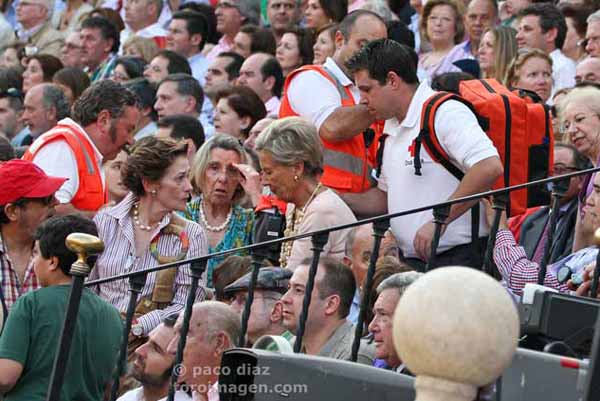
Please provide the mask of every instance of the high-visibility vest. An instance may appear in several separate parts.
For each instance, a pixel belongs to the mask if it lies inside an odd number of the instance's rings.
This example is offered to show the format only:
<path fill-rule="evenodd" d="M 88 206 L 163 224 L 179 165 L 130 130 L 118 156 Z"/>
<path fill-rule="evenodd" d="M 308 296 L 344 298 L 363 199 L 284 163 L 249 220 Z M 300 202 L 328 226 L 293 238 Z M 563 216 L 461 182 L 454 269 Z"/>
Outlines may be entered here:
<path fill-rule="evenodd" d="M 28 148 L 23 157 L 24 160 L 33 161 L 36 155 L 43 147 L 49 143 L 61 140 L 65 141 L 74 153 L 77 164 L 79 183 L 78 190 L 70 202 L 74 207 L 80 210 L 91 211 L 96 211 L 107 202 L 107 194 L 103 185 L 101 172 L 98 167 L 98 161 L 93 146 L 85 133 L 81 132 L 79 127 L 69 119 L 63 119 L 56 126 L 42 135 Z"/>
<path fill-rule="evenodd" d="M 376 165 L 376 157 L 378 140 L 383 128 L 383 124 L 374 123 L 371 127 L 372 138 L 368 138 L 371 142 L 367 148 L 364 135 L 359 134 L 348 140 L 337 142 L 331 142 L 321 138 L 324 149 L 324 172 L 320 181 L 325 185 L 340 192 L 351 192 L 356 193 L 363 192 L 376 185 L 372 174 Z M 320 65 L 306 65 L 290 73 L 286 79 L 284 87 L 284 92 L 279 111 L 279 117 L 300 116 L 291 107 L 287 94 L 287 90 L 292 80 L 296 74 L 306 71 L 315 71 L 329 80 L 337 88 L 342 100 L 342 106 L 356 106 L 349 88 L 343 86 L 332 73 Z M 309 90 L 316 88 L 305 88 Z"/>

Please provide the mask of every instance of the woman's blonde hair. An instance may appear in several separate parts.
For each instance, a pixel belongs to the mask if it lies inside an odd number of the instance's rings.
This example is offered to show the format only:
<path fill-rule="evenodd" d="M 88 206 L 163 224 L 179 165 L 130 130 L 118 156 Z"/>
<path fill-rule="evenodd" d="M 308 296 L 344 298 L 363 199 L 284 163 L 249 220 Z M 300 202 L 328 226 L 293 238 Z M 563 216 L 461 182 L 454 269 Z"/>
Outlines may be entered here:
<path fill-rule="evenodd" d="M 160 50 L 158 46 L 154 40 L 150 38 L 146 38 L 138 36 L 133 36 L 124 42 L 123 47 L 123 52 L 125 53 L 127 48 L 131 47 L 135 48 L 144 60 L 148 63 L 158 54 Z"/>
<path fill-rule="evenodd" d="M 509 66 L 511 62 L 518 54 L 518 47 L 516 39 L 516 30 L 510 27 L 497 26 L 489 29 L 483 34 L 490 32 L 494 38 L 494 71 L 493 75 L 488 76 L 483 72 L 483 78 L 494 78 L 500 82 L 504 80 Z"/>
<path fill-rule="evenodd" d="M 428 23 L 428 19 L 431 13 L 436 6 L 445 5 L 449 6 L 454 10 L 455 16 L 455 28 L 454 43 L 457 44 L 463 40 L 465 33 L 465 29 L 463 19 L 465 12 L 465 8 L 462 1 L 450 0 L 432 0 L 427 2 L 424 8 L 422 17 L 420 20 L 420 25 L 419 27 L 421 35 L 427 42 L 431 42 L 427 32 Z"/>
<path fill-rule="evenodd" d="M 551 59 L 546 53 L 539 49 L 523 49 L 518 52 L 516 57 L 511 62 L 506 73 L 503 84 L 508 87 L 513 87 L 518 79 L 520 71 L 523 65 L 530 59 L 535 58 L 539 58 L 544 60 L 548 62 L 551 68 L 553 64 Z"/>
<path fill-rule="evenodd" d="M 584 105 L 587 107 L 600 118 L 600 90 L 592 86 L 584 86 L 582 87 L 576 87 L 572 89 L 566 94 L 564 98 L 560 100 L 557 109 L 560 122 L 562 125 L 564 121 L 564 110 L 571 104 L 575 103 L 580 105 Z"/>
<path fill-rule="evenodd" d="M 242 145 L 238 139 L 228 134 L 217 134 L 208 140 L 200 147 L 193 160 L 190 175 L 191 184 L 194 190 L 197 194 L 201 194 L 205 183 L 205 176 L 210 158 L 211 151 L 215 149 L 222 149 L 235 152 L 240 156 L 240 163 L 245 164 L 248 162 L 247 155 Z M 240 183 L 234 193 L 232 200 L 234 203 L 240 200 L 244 195 L 244 191 Z"/>
<path fill-rule="evenodd" d="M 287 117 L 273 122 L 262 132 L 256 141 L 255 150 L 259 152 L 264 151 L 269 152 L 275 161 L 280 164 L 288 166 L 300 163 L 304 163 L 304 171 L 307 176 L 314 177 L 323 172 L 323 148 L 315 126 L 303 119 L 298 117 Z"/>

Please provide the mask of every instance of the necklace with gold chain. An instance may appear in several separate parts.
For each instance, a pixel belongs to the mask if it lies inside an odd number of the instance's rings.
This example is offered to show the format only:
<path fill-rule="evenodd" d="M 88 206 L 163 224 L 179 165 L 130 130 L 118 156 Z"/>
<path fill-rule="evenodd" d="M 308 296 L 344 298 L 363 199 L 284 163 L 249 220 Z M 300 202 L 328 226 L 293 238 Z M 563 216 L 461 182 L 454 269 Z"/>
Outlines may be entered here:
<path fill-rule="evenodd" d="M 296 230 L 301 223 L 304 217 L 306 209 L 314 198 L 315 198 L 322 186 L 320 181 L 301 210 L 294 208 L 294 212 L 286 216 L 286 228 L 283 233 L 285 237 L 296 235 Z M 283 269 L 287 266 L 287 262 L 291 254 L 294 241 L 287 241 L 282 244 L 280 256 L 280 265 Z"/>

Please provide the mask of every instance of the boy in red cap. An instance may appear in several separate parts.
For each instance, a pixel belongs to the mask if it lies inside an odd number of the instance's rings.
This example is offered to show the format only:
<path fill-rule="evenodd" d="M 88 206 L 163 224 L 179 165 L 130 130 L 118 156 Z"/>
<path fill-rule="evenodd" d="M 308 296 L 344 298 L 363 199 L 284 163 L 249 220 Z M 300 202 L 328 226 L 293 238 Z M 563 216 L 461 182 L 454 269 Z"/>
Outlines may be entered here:
<path fill-rule="evenodd" d="M 33 237 L 36 230 L 40 224 L 53 214 L 57 201 L 53 195 L 67 179 L 47 176 L 41 169 L 31 162 L 20 160 L 11 160 L 0 165 L 0 302 L 6 315 L 18 297 L 29 291 L 40 288 L 38 281 L 33 270 L 32 262 L 34 241 Z"/>

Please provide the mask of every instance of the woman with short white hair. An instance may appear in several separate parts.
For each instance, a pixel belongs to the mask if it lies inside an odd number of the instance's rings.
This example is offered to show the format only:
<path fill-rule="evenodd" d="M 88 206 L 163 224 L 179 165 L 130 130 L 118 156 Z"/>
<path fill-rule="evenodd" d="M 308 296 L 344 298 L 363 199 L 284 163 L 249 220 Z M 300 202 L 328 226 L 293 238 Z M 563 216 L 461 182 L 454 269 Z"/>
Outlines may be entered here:
<path fill-rule="evenodd" d="M 323 170 L 323 149 L 315 127 L 305 120 L 297 117 L 290 117 L 275 121 L 258 137 L 255 149 L 259 155 L 263 176 L 263 184 L 269 186 L 271 191 L 280 199 L 288 203 L 285 236 L 295 235 L 356 221 L 354 214 L 339 196 L 333 191 L 323 186 L 320 181 Z M 312 246 L 310 237 L 291 242 L 285 242 L 282 246 L 280 266 L 293 269 L 305 258 L 312 254 Z M 322 255 L 342 259 L 344 255 L 344 244 L 351 229 L 346 229 L 330 233 Z"/>

